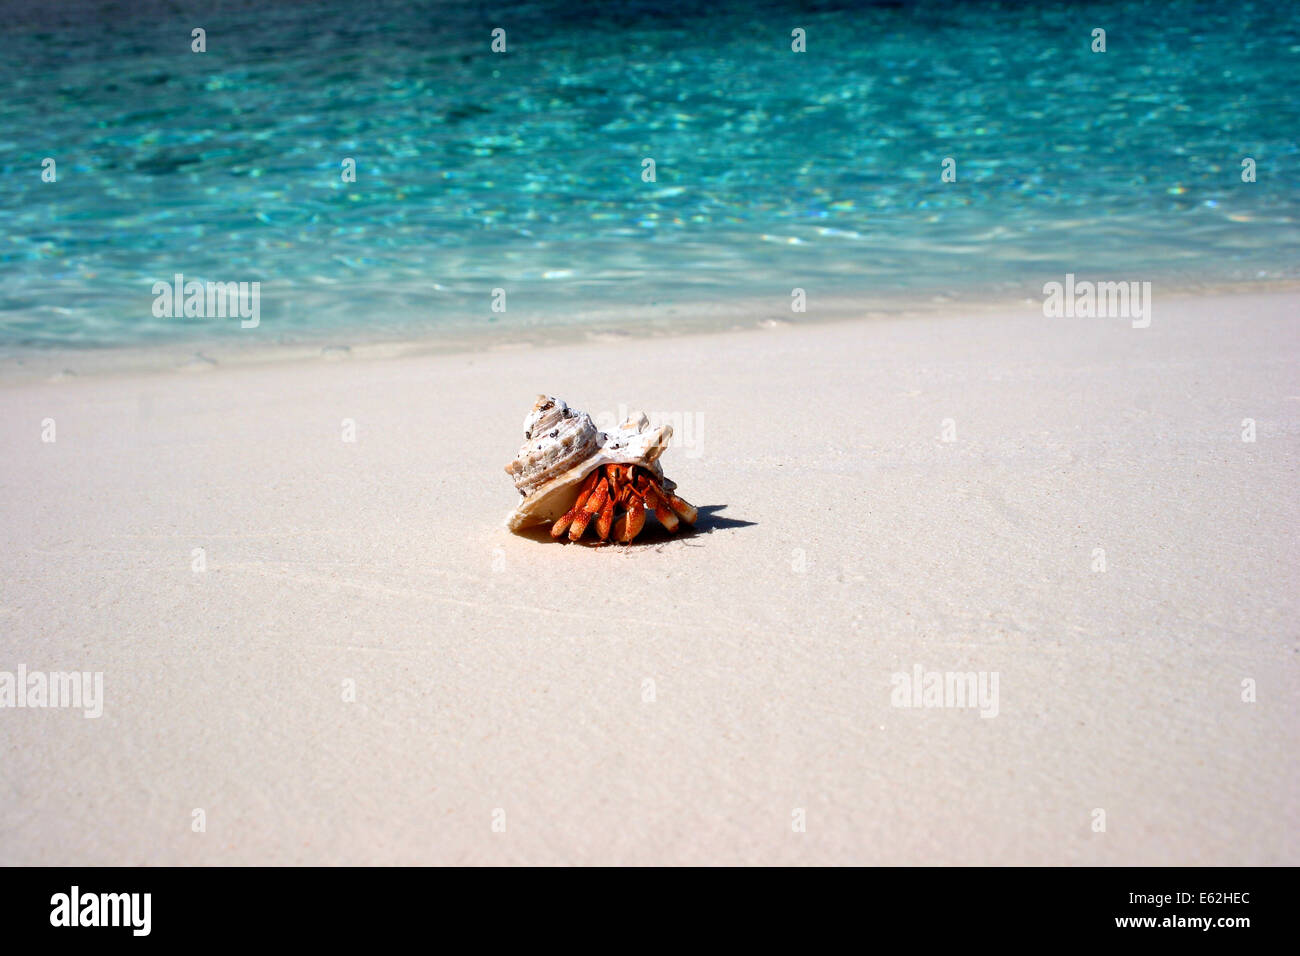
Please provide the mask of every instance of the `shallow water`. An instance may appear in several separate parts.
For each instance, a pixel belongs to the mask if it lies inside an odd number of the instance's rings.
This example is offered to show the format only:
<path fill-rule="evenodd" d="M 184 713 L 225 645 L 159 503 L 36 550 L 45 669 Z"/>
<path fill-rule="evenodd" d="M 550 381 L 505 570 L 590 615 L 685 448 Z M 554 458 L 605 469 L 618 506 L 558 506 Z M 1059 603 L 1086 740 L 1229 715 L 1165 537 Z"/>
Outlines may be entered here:
<path fill-rule="evenodd" d="M 634 324 L 646 310 L 674 304 L 680 314 L 740 297 L 764 297 L 788 314 L 791 288 L 862 301 L 1011 290 L 1032 294 L 1065 274 L 1156 281 L 1161 289 L 1205 282 L 1299 277 L 1300 23 L 1295 4 L 1099 4 L 1035 11 L 1020 4 L 675 3 L 670 5 L 503 4 L 491 15 L 468 4 L 402 2 L 197 4 L 195 16 L 155 3 L 45 10 L 0 1 L 0 173 L 0 347 L 133 344 L 242 335 L 282 342 L 326 335 L 347 340 L 543 326 L 587 314 Z M 261 326 L 242 331 L 236 319 L 154 317 L 152 284 L 178 274 L 197 280 L 261 282 Z M 190 53 L 190 30 L 207 29 L 207 53 Z M 1093 27 L 1107 29 L 1107 53 L 1090 52 Z M 507 53 L 490 52 L 493 27 L 506 29 Z M 808 53 L 790 51 L 793 28 L 806 29 Z M 56 159 L 58 182 L 41 182 L 41 160 Z M 1242 183 L 1242 158 L 1256 160 L 1258 182 Z M 356 159 L 357 182 L 341 181 L 343 158 Z M 955 159 L 957 182 L 940 181 L 944 157 Z M 492 289 L 506 290 L 506 312 L 492 313 Z M 656 160 L 656 182 L 642 181 L 644 158 Z"/>

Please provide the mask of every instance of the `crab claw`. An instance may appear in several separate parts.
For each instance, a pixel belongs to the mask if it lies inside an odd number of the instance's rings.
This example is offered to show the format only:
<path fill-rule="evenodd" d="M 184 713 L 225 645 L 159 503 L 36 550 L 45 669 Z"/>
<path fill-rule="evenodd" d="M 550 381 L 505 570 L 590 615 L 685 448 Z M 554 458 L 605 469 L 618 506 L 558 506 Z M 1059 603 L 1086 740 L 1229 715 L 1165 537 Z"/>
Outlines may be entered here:
<path fill-rule="evenodd" d="M 643 500 L 634 494 L 630 494 L 628 498 L 627 511 L 617 521 L 614 528 L 614 534 L 615 540 L 624 543 L 629 543 L 641 532 L 645 523 L 645 508 Z"/>

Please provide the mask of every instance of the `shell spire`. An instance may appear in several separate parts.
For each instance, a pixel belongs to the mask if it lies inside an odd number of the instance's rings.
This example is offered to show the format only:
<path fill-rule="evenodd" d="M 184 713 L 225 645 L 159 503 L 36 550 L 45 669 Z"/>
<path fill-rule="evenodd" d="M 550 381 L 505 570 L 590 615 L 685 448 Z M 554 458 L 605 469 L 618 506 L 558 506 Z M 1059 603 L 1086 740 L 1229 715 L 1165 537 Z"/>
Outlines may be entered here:
<path fill-rule="evenodd" d="M 524 442 L 516 458 L 506 466 L 506 471 L 512 475 L 517 489 L 526 497 L 553 479 L 597 454 L 606 436 L 596 428 L 588 414 L 571 410 L 564 401 L 540 394 L 524 422 Z"/>

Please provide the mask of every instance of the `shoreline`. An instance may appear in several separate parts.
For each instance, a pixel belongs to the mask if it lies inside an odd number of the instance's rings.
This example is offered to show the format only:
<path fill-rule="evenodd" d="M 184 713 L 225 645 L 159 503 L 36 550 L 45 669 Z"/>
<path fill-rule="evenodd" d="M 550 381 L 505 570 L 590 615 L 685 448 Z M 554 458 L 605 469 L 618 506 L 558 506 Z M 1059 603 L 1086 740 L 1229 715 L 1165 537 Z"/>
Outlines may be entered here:
<path fill-rule="evenodd" d="M 354 360 L 372 360 L 557 348 L 589 342 L 641 342 L 735 332 L 760 332 L 776 328 L 809 328 L 842 323 L 1037 312 L 1043 300 L 1018 296 L 994 297 L 986 294 L 965 298 L 936 294 L 877 300 L 867 308 L 858 296 L 826 297 L 805 313 L 784 312 L 769 298 L 744 300 L 724 306 L 714 303 L 591 311 L 576 321 L 558 324 L 503 326 L 467 334 L 463 328 L 431 330 L 422 335 L 381 337 L 366 341 L 360 327 L 325 331 L 288 341 L 268 341 L 265 335 L 242 335 L 138 345 L 74 348 L 64 346 L 0 347 L 0 388 L 43 381 L 53 384 L 77 378 L 205 372 L 221 369 Z M 1300 292 L 1300 280 L 1272 280 L 1237 283 L 1213 283 L 1156 295 L 1162 308 L 1204 298 L 1289 295 Z M 647 317 L 632 326 L 623 321 L 630 311 L 642 311 Z"/>

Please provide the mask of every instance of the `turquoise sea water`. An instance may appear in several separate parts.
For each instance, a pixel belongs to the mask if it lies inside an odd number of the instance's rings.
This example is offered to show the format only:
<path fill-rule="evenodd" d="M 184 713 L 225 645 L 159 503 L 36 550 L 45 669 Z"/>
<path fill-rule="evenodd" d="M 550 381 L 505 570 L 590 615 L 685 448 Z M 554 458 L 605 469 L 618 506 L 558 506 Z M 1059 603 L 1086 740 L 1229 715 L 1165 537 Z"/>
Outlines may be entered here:
<path fill-rule="evenodd" d="M 758 298 L 788 313 L 791 287 L 858 300 L 1002 290 L 1032 293 L 1068 272 L 1178 284 L 1300 277 L 1300 5 L 1285 3 L 1036 5 L 971 3 L 503 3 L 132 3 L 35 5 L 0 1 L 0 346 L 103 346 L 243 335 L 282 341 L 336 334 L 350 339 L 543 325 L 593 313 L 632 323 L 648 311 Z M 261 326 L 243 331 L 236 320 L 154 317 L 152 284 L 179 273 L 188 279 L 261 282 Z M 192 28 L 207 30 L 207 53 L 190 52 Z M 807 53 L 791 52 L 793 28 L 806 30 Z M 41 181 L 43 158 L 56 159 L 57 182 Z M 357 182 L 342 182 L 341 161 L 356 159 Z M 1241 182 L 1244 157 L 1257 162 L 1257 182 Z M 1106 53 L 1090 51 L 1095 27 L 1106 29 Z M 495 27 L 506 30 L 506 53 L 489 49 Z M 955 159 L 957 182 L 940 181 L 944 158 Z M 490 311 L 495 288 L 506 290 L 506 312 Z M 642 181 L 644 158 L 656 160 L 656 182 Z"/>

